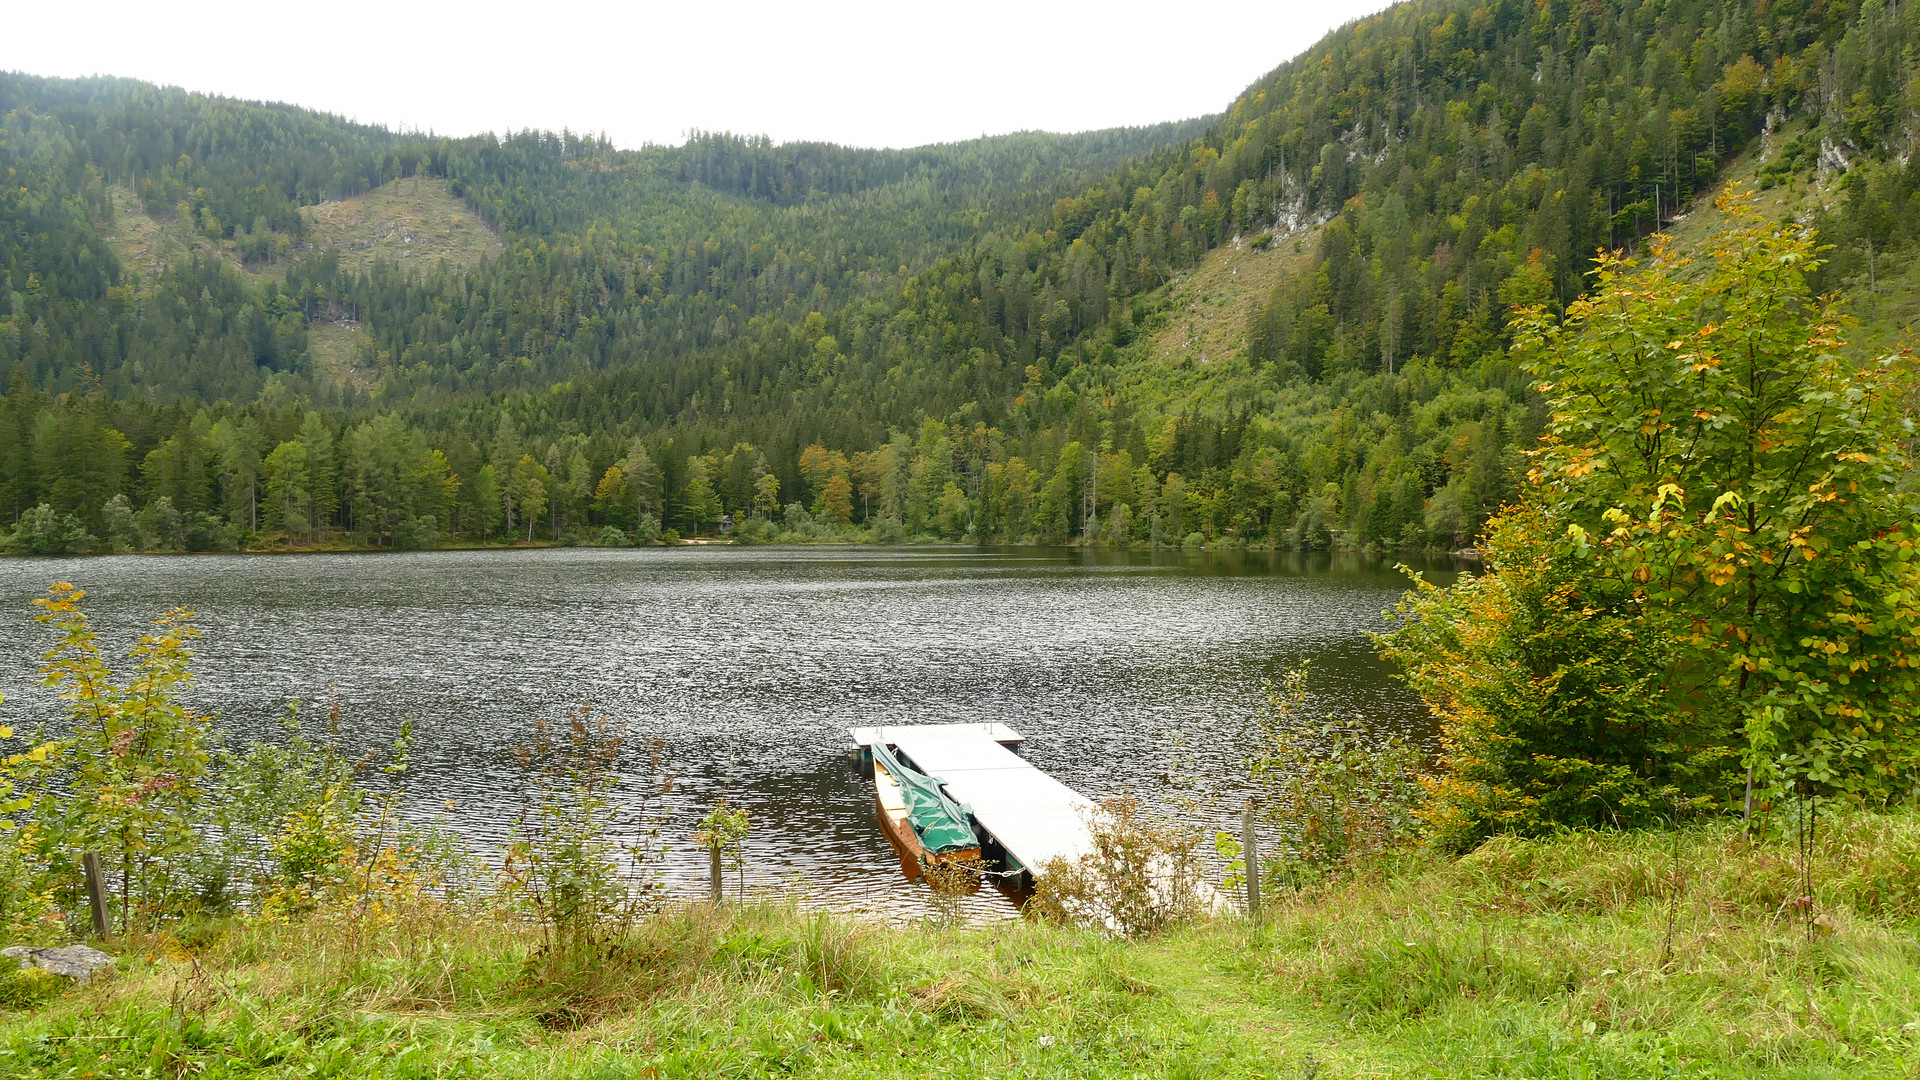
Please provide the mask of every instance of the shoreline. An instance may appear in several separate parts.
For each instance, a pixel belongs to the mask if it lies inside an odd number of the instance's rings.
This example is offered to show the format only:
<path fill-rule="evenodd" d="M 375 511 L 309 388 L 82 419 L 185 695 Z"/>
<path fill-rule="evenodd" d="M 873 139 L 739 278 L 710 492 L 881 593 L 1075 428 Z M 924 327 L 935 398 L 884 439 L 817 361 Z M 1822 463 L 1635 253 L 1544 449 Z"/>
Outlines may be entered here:
<path fill-rule="evenodd" d="M 703 538 L 635 545 L 609 545 L 540 541 L 529 544 L 464 543 L 418 548 L 348 545 L 279 545 L 181 550 L 95 550 L 54 554 L 0 551 L 0 559 L 28 560 L 150 556 L 389 554 L 416 554 L 442 552 L 535 551 L 577 549 L 628 551 L 690 547 L 781 548 L 908 548 L 935 547 L 957 549 L 1029 548 L 1097 552 L 1191 552 L 1386 557 L 1445 558 L 1477 564 L 1484 560 L 1478 549 L 1414 548 L 1302 548 L 1215 542 L 1192 546 L 1138 542 L 1125 545 L 1035 542 L 1031 541 L 971 542 L 927 537 L 898 540 L 820 539 L 789 539 L 742 542 L 737 540 Z"/>

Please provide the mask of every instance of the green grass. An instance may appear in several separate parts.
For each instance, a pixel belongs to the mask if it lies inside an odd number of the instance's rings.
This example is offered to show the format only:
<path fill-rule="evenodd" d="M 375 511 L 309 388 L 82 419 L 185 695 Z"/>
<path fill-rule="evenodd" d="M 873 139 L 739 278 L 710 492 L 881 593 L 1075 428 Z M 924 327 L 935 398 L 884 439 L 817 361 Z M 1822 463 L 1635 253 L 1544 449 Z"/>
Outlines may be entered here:
<path fill-rule="evenodd" d="M 363 353 L 371 341 L 370 335 L 358 325 L 341 322 L 316 322 L 308 326 L 308 345 L 315 372 L 327 381 L 338 384 L 351 384 L 363 391 L 371 391 L 377 384 L 372 366 L 362 366 Z"/>
<path fill-rule="evenodd" d="M 389 925 L 241 923 L 201 936 L 192 951 L 162 939 L 125 953 L 122 972 L 25 1012 L 0 1013 L 0 1076 L 1094 1077 L 1913 1077 L 1920 1062 L 1920 817 L 1909 813 L 1823 823 L 1812 915 L 1796 903 L 1801 871 L 1790 844 L 1751 845 L 1720 825 L 1676 834 L 1594 835 L 1493 843 L 1459 861 L 1412 861 L 1273 908 L 1264 929 L 1221 919 L 1134 944 L 1050 926 L 886 929 L 779 907 L 673 910 L 644 925 L 624 947 L 560 975 L 529 976 L 533 937 L 500 918 L 422 910 Z"/>

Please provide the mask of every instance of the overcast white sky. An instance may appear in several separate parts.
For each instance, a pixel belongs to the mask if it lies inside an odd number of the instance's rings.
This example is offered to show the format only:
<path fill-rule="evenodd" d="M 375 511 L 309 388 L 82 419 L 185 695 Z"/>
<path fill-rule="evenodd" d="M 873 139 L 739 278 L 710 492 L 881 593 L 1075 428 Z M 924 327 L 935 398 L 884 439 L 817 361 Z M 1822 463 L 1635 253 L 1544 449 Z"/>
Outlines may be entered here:
<path fill-rule="evenodd" d="M 679 142 L 692 127 L 869 146 L 907 146 L 1029 129 L 1072 131 L 1173 120 L 1218 111 L 1249 83 L 1342 23 L 1387 6 L 1386 0 L 1222 0 L 1202 5 L 987 0 L 974 3 L 671 3 L 568 0 L 515 4 L 345 0 L 302 3 L 220 0 L 174 5 L 116 0 L 14 0 L 0 27 L 0 69 L 64 76 L 115 74 L 241 98 L 284 101 L 376 123 L 459 134 L 533 127 L 607 133 L 619 146 Z"/>

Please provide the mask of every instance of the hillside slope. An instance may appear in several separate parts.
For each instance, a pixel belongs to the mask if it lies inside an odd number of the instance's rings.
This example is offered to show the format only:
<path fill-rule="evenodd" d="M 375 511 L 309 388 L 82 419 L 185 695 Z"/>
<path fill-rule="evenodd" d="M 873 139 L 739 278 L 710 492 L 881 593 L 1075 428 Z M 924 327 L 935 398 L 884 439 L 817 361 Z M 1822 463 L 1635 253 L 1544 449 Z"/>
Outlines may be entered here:
<path fill-rule="evenodd" d="M 1505 355 L 1507 314 L 1517 302 L 1565 303 L 1580 291 L 1589 251 L 1636 244 L 1710 193 L 1757 142 L 1756 180 L 1822 193 L 1808 211 L 1834 246 L 1822 285 L 1864 291 L 1875 341 L 1904 308 L 1883 286 L 1909 272 L 1919 172 L 1909 164 L 1917 9 L 1680 0 L 1666 4 L 1419 0 L 1350 24 L 1266 76 L 1210 121 L 1071 136 L 1025 134 L 896 152 L 697 133 L 685 146 L 626 151 L 563 133 L 455 140 L 404 138 L 293 109 L 199 98 L 128 83 L 0 77 L 0 154 L 25 182 L 0 196 L 0 270 L 0 375 L 9 376 L 17 432 L 44 430 L 60 393 L 73 432 L 0 450 L 0 503 L 13 516 L 43 500 L 99 536 L 112 495 L 227 517 L 266 481 L 261 468 L 222 465 L 201 438 L 223 418 L 259 435 L 258 458 L 291 441 L 338 460 L 378 413 L 409 456 L 437 450 L 457 486 L 386 479 L 371 530 L 337 473 L 302 480 L 307 531 L 391 543 L 396 520 L 504 539 L 524 492 L 538 490 L 553 538 L 641 522 L 700 532 L 726 513 L 857 535 L 1141 543 L 1155 538 L 1313 547 L 1457 547 L 1509 494 L 1540 408 Z M 420 259 L 398 231 L 384 247 L 315 242 L 332 227 L 318 206 L 394 184 L 462 204 L 499 242 L 484 261 Z M 95 229 L 129 198 L 182 248 L 154 268 L 145 235 Z M 167 446 L 192 446 L 189 476 L 148 462 Z M 140 290 L 127 291 L 122 254 L 141 267 Z"/>

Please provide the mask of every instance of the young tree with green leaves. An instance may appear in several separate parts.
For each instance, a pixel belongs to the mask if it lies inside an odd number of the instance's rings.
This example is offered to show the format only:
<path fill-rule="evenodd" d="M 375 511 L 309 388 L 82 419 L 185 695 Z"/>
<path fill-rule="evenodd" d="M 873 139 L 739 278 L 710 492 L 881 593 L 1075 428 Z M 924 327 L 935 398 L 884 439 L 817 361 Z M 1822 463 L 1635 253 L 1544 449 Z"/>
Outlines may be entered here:
<path fill-rule="evenodd" d="M 531 545 L 533 538 L 533 530 L 546 510 L 551 486 L 550 473 L 529 453 L 525 453 L 513 467 L 511 489 L 514 503 L 519 507 L 526 529 L 526 541 Z"/>
<path fill-rule="evenodd" d="M 81 603 L 85 591 L 60 581 L 34 603 L 42 610 L 34 617 L 59 635 L 41 670 L 42 681 L 68 703 L 69 733 L 54 743 L 44 762 L 65 774 L 57 818 L 46 827 L 47 858 L 67 868 L 77 883 L 80 854 L 93 850 L 118 871 L 122 931 L 131 930 L 138 919 L 148 923 L 186 902 L 186 858 L 200 843 L 195 828 L 212 746 L 211 720 L 175 699 L 190 680 L 191 643 L 199 636 L 191 611 L 176 609 L 165 612 L 131 650 L 137 670 L 125 684 L 116 683 Z"/>
<path fill-rule="evenodd" d="M 1521 510 L 1508 515 L 1491 536 L 1488 577 L 1409 596 L 1406 626 L 1384 641 L 1446 720 L 1453 780 L 1479 791 L 1443 790 L 1440 801 L 1486 825 L 1544 780 L 1593 792 L 1638 782 L 1643 802 L 1662 775 L 1692 797 L 1712 793 L 1711 767 L 1682 784 L 1677 775 L 1731 750 L 1744 757 L 1745 779 L 1725 796 L 1749 815 L 1768 796 L 1799 785 L 1879 802 L 1912 791 L 1920 764 L 1920 569 L 1914 558 L 1914 503 L 1904 488 L 1912 429 L 1891 393 L 1892 359 L 1855 360 L 1845 352 L 1838 306 L 1810 294 L 1805 275 L 1819 265 L 1814 237 L 1805 228 L 1762 220 L 1743 196 L 1721 199 L 1732 224 L 1714 243 L 1708 265 L 1696 273 L 1670 245 L 1656 242 L 1644 267 L 1616 253 L 1600 258 L 1596 291 L 1556 323 L 1538 306 L 1518 318 L 1518 350 L 1548 399 L 1552 420 Z M 1558 759 L 1606 767 L 1595 773 L 1546 766 Z"/>
<path fill-rule="evenodd" d="M 219 475 L 222 506 L 231 521 L 245 522 L 248 531 L 257 532 L 259 528 L 259 493 L 262 465 L 262 436 L 257 423 L 247 418 L 222 417 L 210 429 L 208 440 L 216 459 Z"/>
<path fill-rule="evenodd" d="M 1603 573 L 1635 583 L 1641 601 L 1686 614 L 1689 665 L 1736 701 L 1745 730 L 1749 771 L 1743 804 L 1752 811 L 1755 779 L 1805 779 L 1879 797 L 1914 779 L 1916 706 L 1920 706 L 1920 578 L 1913 560 L 1917 503 L 1903 487 L 1912 465 L 1905 446 L 1914 433 L 1892 385 L 1894 357 L 1855 360 L 1845 353 L 1839 302 L 1812 296 L 1805 276 L 1820 265 L 1813 235 L 1799 225 L 1765 222 L 1745 197 L 1729 192 L 1720 203 L 1734 224 L 1715 241 L 1704 279 L 1685 280 L 1682 259 L 1660 244 L 1637 279 L 1624 259 L 1602 259 L 1597 296 L 1573 305 L 1564 324 L 1552 327 L 1536 311 L 1521 322 L 1522 353 L 1549 396 L 1553 417 L 1535 479 L 1565 511 L 1571 542 L 1592 547 Z"/>
<path fill-rule="evenodd" d="M 308 411 L 303 419 L 296 441 L 304 448 L 308 479 L 309 513 L 312 531 L 316 540 L 320 539 L 340 504 L 337 485 L 339 474 L 335 440 L 332 431 L 318 412 Z"/>
<path fill-rule="evenodd" d="M 635 522 L 648 514 L 661 511 L 660 499 L 663 486 L 662 471 L 640 439 L 633 439 L 628 454 L 620 463 L 635 511 Z"/>
<path fill-rule="evenodd" d="M 268 455 L 263 464 L 267 492 L 265 520 L 270 528 L 276 527 L 286 533 L 289 539 L 313 535 L 313 498 L 312 475 L 307 447 L 302 441 L 290 440 L 280 444 Z"/>

